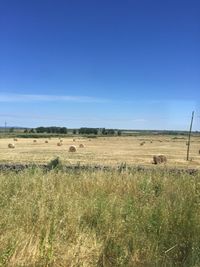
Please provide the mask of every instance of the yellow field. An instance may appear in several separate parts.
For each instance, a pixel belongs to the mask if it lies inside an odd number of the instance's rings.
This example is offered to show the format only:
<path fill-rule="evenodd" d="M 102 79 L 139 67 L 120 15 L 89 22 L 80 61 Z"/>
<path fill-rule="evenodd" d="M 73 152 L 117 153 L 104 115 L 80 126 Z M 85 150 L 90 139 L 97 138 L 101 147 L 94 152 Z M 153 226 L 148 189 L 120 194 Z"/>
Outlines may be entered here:
<path fill-rule="evenodd" d="M 116 165 L 125 162 L 129 165 L 143 165 L 152 166 L 152 156 L 158 154 L 165 154 L 168 160 L 167 165 L 177 167 L 200 167 L 200 156 L 199 152 L 200 146 L 200 137 L 193 137 L 192 139 L 190 151 L 190 161 L 186 161 L 186 153 L 187 147 L 186 145 L 187 137 L 158 136 L 152 136 L 124 137 L 99 137 L 94 139 L 82 138 L 77 138 L 74 143 L 73 138 L 63 138 L 63 146 L 56 146 L 60 139 L 56 138 L 46 139 L 45 138 L 37 139 L 37 143 L 33 143 L 33 139 L 19 138 L 17 142 L 12 139 L 0 139 L 0 162 L 3 163 L 46 163 L 58 155 L 65 163 L 69 162 L 73 164 L 77 163 L 84 164 Z M 69 145 L 76 145 L 77 149 L 77 152 L 73 153 L 68 152 Z M 15 143 L 15 149 L 8 148 L 8 143 Z M 79 148 L 79 144 L 85 144 L 85 148 Z M 145 145 L 139 145 L 144 141 Z M 44 142 L 48 139 L 48 143 Z"/>

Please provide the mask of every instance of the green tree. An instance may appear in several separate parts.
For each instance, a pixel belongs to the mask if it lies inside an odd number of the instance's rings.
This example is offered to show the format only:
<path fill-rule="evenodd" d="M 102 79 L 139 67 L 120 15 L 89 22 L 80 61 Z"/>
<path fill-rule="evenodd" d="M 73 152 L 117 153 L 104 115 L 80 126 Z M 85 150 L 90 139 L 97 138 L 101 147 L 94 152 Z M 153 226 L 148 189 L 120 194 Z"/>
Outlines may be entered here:
<path fill-rule="evenodd" d="M 14 128 L 12 127 L 13 128 L 9 128 L 9 132 L 12 133 L 14 132 Z"/>
<path fill-rule="evenodd" d="M 35 133 L 35 131 L 32 127 L 32 129 L 30 129 L 29 133 Z"/>
<path fill-rule="evenodd" d="M 118 136 L 121 136 L 122 134 L 121 130 L 118 130 L 117 133 Z"/>

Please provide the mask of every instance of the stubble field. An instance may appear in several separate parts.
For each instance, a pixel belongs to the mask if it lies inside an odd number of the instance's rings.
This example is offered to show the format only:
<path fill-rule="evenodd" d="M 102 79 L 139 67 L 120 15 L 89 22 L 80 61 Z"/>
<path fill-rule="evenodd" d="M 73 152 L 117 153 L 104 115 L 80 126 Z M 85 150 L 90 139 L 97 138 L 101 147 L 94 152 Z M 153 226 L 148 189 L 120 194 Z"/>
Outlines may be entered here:
<path fill-rule="evenodd" d="M 17 142 L 9 138 L 0 139 L 0 162 L 7 163 L 35 163 L 37 164 L 49 162 L 52 158 L 59 156 L 64 163 L 78 164 L 95 164 L 115 166 L 125 162 L 129 165 L 137 165 L 152 166 L 152 159 L 153 155 L 164 154 L 167 158 L 167 166 L 193 168 L 199 167 L 200 163 L 200 156 L 199 152 L 200 146 L 200 137 L 193 137 L 192 140 L 190 150 L 190 160 L 186 162 L 186 154 L 187 148 L 186 144 L 187 140 L 187 136 L 167 136 L 152 136 L 122 137 L 104 137 L 92 138 L 92 139 L 80 137 L 73 141 L 73 138 L 63 138 L 62 146 L 57 146 L 60 138 L 51 138 L 50 140 L 47 138 L 38 138 L 36 143 L 32 138 L 19 138 Z M 68 152 L 69 146 L 74 144 L 77 148 L 77 152 L 73 153 Z M 7 147 L 9 143 L 15 144 L 15 148 L 13 149 Z M 79 148 L 79 144 L 84 144 L 85 148 Z M 48 140 L 48 144 L 44 142 Z M 140 144 L 146 142 L 142 145 Z"/>

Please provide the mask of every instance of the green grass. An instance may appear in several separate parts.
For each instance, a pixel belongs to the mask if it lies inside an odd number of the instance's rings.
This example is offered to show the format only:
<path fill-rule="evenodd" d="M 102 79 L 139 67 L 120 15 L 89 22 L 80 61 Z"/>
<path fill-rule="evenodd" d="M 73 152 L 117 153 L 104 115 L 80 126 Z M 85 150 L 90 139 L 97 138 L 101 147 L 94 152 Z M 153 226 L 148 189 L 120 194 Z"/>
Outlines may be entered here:
<path fill-rule="evenodd" d="M 184 173 L 180 174 L 173 174 L 166 171 L 135 171 L 129 172 L 105 171 L 73 171 L 66 173 L 54 170 L 46 174 L 37 168 L 19 173 L 9 172 L 0 174 L 0 266 L 13 266 L 17 267 L 28 266 L 90 267 L 95 266 L 101 267 L 150 266 L 200 266 L 200 175 L 190 176 Z"/>

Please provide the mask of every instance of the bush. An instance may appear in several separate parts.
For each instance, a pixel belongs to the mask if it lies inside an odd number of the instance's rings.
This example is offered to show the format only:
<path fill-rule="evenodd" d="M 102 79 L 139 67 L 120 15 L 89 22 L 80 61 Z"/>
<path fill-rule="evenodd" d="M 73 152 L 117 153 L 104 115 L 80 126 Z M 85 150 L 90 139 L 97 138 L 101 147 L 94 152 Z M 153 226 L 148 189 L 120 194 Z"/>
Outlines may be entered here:
<path fill-rule="evenodd" d="M 55 157 L 57 158 L 53 159 L 48 163 L 47 168 L 50 170 L 56 169 L 63 170 L 63 164 L 59 157 Z"/>

